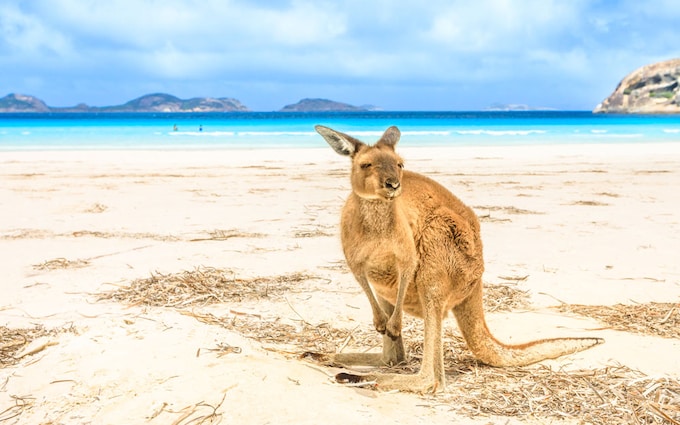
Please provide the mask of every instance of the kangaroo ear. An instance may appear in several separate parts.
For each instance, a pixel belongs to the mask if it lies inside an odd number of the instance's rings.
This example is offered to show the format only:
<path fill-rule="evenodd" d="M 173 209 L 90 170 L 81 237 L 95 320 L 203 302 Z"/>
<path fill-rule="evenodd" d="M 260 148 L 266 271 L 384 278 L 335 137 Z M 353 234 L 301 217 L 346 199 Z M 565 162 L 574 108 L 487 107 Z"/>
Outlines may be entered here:
<path fill-rule="evenodd" d="M 386 130 L 377 143 L 388 146 L 394 149 L 394 148 L 400 139 L 401 134 L 399 130 L 396 126 L 391 126 Z"/>
<path fill-rule="evenodd" d="M 318 125 L 314 128 L 338 154 L 345 156 L 353 156 L 363 144 L 361 141 L 343 133 L 334 130 L 324 126 Z"/>

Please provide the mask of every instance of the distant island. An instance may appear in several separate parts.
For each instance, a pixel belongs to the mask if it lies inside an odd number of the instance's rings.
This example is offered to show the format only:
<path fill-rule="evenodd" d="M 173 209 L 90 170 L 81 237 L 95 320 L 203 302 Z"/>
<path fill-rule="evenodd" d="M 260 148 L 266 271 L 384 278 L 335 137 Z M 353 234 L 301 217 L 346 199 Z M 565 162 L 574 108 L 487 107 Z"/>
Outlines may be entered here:
<path fill-rule="evenodd" d="M 186 99 L 181 99 L 169 94 L 160 93 L 148 94 L 132 100 L 122 105 L 106 106 L 99 107 L 80 104 L 70 107 L 55 107 L 49 106 L 43 101 L 33 96 L 13 93 L 0 99 L 0 113 L 122 113 L 151 112 L 174 113 L 207 112 L 250 112 L 250 109 L 243 105 L 239 100 L 232 98 L 210 98 L 206 97 Z M 326 99 L 302 99 L 297 103 L 285 106 L 279 111 L 286 112 L 352 111 L 362 111 L 379 110 L 373 106 L 355 106 Z"/>
<path fill-rule="evenodd" d="M 614 92 L 594 109 L 593 113 L 628 113 L 661 114 L 680 114 L 680 59 L 672 59 L 666 61 L 650 64 L 642 67 L 629 74 L 619 83 Z"/>
<path fill-rule="evenodd" d="M 337 111 L 368 111 L 377 110 L 379 109 L 371 105 L 361 106 L 356 106 L 348 104 L 325 99 L 311 98 L 305 98 L 294 104 L 286 105 L 279 112 L 314 112 Z"/>
<path fill-rule="evenodd" d="M 10 113 L 27 112 L 47 113 L 52 112 L 58 113 L 119 112 L 217 112 L 248 111 L 250 110 L 234 98 L 203 98 L 181 99 L 168 94 L 156 93 L 140 97 L 121 105 L 98 107 L 81 104 L 71 107 L 50 107 L 41 100 L 32 96 L 17 94 L 10 94 L 0 99 L 0 112 Z"/>
<path fill-rule="evenodd" d="M 494 103 L 488 107 L 484 108 L 484 111 L 535 111 L 554 111 L 554 108 L 544 107 L 535 107 L 524 104 L 508 104 Z"/>

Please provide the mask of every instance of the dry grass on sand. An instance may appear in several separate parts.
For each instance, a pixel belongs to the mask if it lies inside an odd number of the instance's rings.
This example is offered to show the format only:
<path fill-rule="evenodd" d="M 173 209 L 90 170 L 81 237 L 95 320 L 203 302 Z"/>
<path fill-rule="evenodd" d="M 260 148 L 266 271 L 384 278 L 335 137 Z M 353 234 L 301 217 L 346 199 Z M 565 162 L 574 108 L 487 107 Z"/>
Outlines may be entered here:
<path fill-rule="evenodd" d="M 0 368 L 16 364 L 24 357 L 40 352 L 48 346 L 53 344 L 49 337 L 56 335 L 63 332 L 75 332 L 75 328 L 55 329 L 47 329 L 39 324 L 31 328 L 9 328 L 5 326 L 0 326 Z"/>
<path fill-rule="evenodd" d="M 425 399 L 434 407 L 445 406 L 456 412 L 469 415 L 483 414 L 527 418 L 577 419 L 592 424 L 628 423 L 645 424 L 680 424 L 680 379 L 648 376 L 624 366 L 616 365 L 591 370 L 561 371 L 540 365 L 520 368 L 493 368 L 480 364 L 471 356 L 460 336 L 447 328 L 445 342 L 445 354 L 447 365 L 447 392 Z M 155 274 L 148 278 L 135 280 L 128 286 L 100 295 L 100 300 L 111 300 L 128 304 L 179 308 L 181 313 L 191 316 L 202 322 L 236 331 L 263 344 L 264 348 L 294 357 L 305 351 L 330 352 L 345 350 L 366 350 L 379 347 L 380 338 L 368 325 L 349 330 L 335 328 L 329 324 L 313 325 L 301 318 L 297 324 L 283 323 L 277 319 L 269 320 L 258 314 L 233 311 L 222 317 L 196 311 L 196 307 L 216 303 L 232 303 L 254 298 L 279 298 L 292 284 L 320 278 L 301 273 L 254 279 L 238 279 L 231 270 L 204 267 L 175 274 Z M 651 329 L 621 329 L 677 338 L 678 320 L 677 306 L 653 304 L 631 306 L 595 307 L 562 305 L 560 310 L 594 317 L 618 329 L 614 324 L 652 323 Z M 528 305 L 528 294 L 510 285 L 489 285 L 486 289 L 486 307 L 488 312 L 524 308 Z M 410 363 L 394 369 L 402 373 L 415 373 L 422 354 L 421 324 L 412 318 L 404 322 L 404 332 L 411 358 Z M 220 354 L 240 353 L 240 347 L 222 346 L 215 349 Z"/>
<path fill-rule="evenodd" d="M 618 304 L 611 306 L 596 306 L 572 304 L 565 304 L 558 307 L 559 311 L 569 312 L 596 319 L 612 329 L 640 334 L 653 335 L 668 338 L 680 338 L 680 304 L 674 303 L 653 303 L 627 305 L 623 304 Z"/>

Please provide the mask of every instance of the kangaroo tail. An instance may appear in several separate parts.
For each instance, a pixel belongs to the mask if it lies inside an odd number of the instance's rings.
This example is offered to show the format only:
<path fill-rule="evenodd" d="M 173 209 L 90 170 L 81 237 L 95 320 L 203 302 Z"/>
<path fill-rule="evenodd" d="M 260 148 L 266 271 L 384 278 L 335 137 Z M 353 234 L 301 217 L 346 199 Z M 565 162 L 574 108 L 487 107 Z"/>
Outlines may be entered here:
<path fill-rule="evenodd" d="M 507 345 L 496 340 L 490 332 L 485 321 L 482 303 L 482 284 L 479 280 L 468 298 L 454 308 L 453 311 L 462 334 L 469 348 L 480 361 L 486 364 L 499 367 L 508 366 L 519 366 L 531 364 L 542 360 L 555 358 L 587 349 L 605 342 L 600 338 L 559 338 L 538 340 L 518 345 Z"/>

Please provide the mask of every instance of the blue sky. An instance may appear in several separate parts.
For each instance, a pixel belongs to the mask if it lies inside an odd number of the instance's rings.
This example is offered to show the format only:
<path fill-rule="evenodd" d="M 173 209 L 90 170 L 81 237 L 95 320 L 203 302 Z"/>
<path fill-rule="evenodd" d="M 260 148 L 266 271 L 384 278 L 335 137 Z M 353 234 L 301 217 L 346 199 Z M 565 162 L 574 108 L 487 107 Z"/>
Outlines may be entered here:
<path fill-rule="evenodd" d="M 33 95 L 53 106 L 71 106 L 81 102 L 96 106 L 119 104 L 148 93 L 163 92 L 181 97 L 235 97 L 252 110 L 271 111 L 306 97 L 326 98 L 357 105 L 372 104 L 387 110 L 477 110 L 496 103 L 588 111 L 607 96 L 626 74 L 645 64 L 680 56 L 680 0 L 426 0 L 259 0 L 2 0 L 0 7 L 0 97 L 12 92 Z"/>

